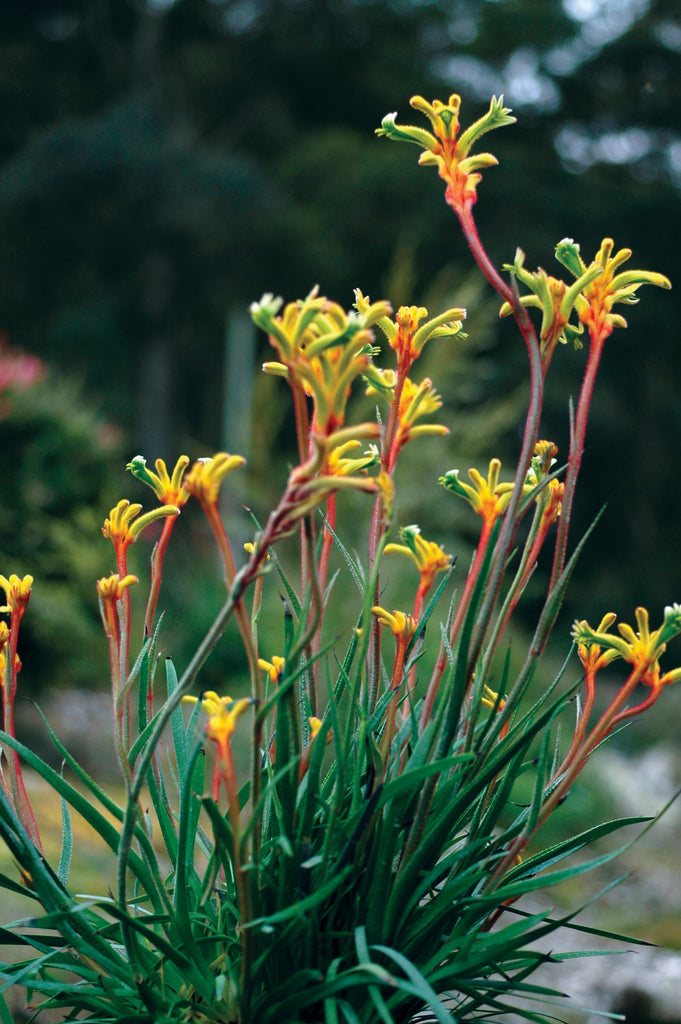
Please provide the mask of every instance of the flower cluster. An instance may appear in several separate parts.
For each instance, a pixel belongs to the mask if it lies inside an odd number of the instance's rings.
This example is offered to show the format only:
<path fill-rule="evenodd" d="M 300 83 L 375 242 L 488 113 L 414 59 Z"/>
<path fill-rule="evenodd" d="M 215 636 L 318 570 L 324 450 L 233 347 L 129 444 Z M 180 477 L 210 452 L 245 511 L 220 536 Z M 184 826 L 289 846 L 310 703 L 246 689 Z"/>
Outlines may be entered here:
<path fill-rule="evenodd" d="M 596 628 L 581 620 L 572 627 L 577 678 L 531 691 L 575 561 L 568 532 L 601 348 L 614 327 L 626 326 L 614 305 L 633 303 L 640 284 L 670 285 L 661 274 L 620 269 L 631 253 L 606 239 L 588 266 L 570 239 L 555 249 L 573 283 L 525 269 L 522 249 L 507 268 L 525 294 L 503 283 L 478 238 L 473 212 L 482 170 L 496 163 L 495 156 L 471 152 L 482 135 L 515 119 L 496 97 L 483 118 L 461 133 L 458 95 L 446 102 L 411 99 L 433 130 L 398 125 L 389 114 L 378 134 L 422 146 L 421 163 L 436 165 L 477 267 L 515 319 L 529 357 L 530 395 L 520 450 L 512 472 L 493 456 L 486 469 L 450 470 L 438 482 L 469 506 L 477 537 L 466 566 L 455 535 L 433 539 L 414 524 L 397 529 L 405 446 L 416 439 L 447 436 L 437 384 L 414 371 L 426 344 L 459 343 L 466 311 L 456 306 L 431 317 L 422 305 L 372 302 L 358 290 L 350 313 L 315 290 L 288 305 L 266 294 L 250 311 L 278 357 L 263 368 L 286 381 L 292 397 L 297 449 L 279 498 L 236 549 L 221 508 L 223 487 L 245 459 L 227 451 L 193 461 L 182 453 L 172 468 L 137 455 L 126 467 L 157 499 L 154 509 L 121 498 L 100 531 L 113 546 L 116 567 L 95 584 L 110 660 L 113 733 L 126 802 L 111 799 L 55 738 L 70 773 L 59 773 L 22 745 L 13 728 L 21 626 L 35 585 L 32 576 L 1 575 L 0 668 L 3 713 L 0 829 L 39 910 L 15 925 L 35 957 L 0 970 L 74 1019 L 257 1024 L 285 1021 L 345 1021 L 481 1020 L 510 1008 L 505 998 L 546 991 L 527 980 L 546 957 L 531 948 L 559 924 L 545 913 L 507 917 L 513 903 L 542 885 L 583 871 L 583 865 L 550 869 L 612 827 L 594 826 L 543 848 L 539 830 L 562 803 L 594 751 L 626 720 L 647 710 L 681 675 L 681 668 L 661 667 L 669 646 L 681 633 L 681 605 L 668 606 L 660 626 L 652 630 L 647 609 L 637 608 L 632 626 L 607 613 Z M 180 672 L 166 655 L 164 696 L 157 694 L 161 650 L 172 656 L 177 627 L 158 614 L 167 551 L 191 504 L 210 526 L 222 590 L 212 623 Z M 555 443 L 539 438 L 544 384 L 556 346 L 589 337 L 582 389 L 568 420 L 569 449 L 563 467 Z M 116 859 L 116 891 L 100 898 L 73 896 L 68 880 L 72 841 L 68 804 L 98 830 Z M 52 786 L 64 809 L 62 853 L 55 868 L 46 859 L 23 778 L 22 757 Z M 143 573 L 128 573 L 128 551 L 148 527 L 153 540 L 142 624 Z M 513 625 L 530 579 L 539 619 L 528 643 Z M 200 690 L 205 664 L 220 643 L 226 653 L 211 689 Z M 360 390 L 378 398 L 380 409 L 355 422 L 353 402 Z M 617 687 L 599 694 L 599 674 L 617 662 Z M 398 598 L 391 593 L 406 558 L 409 566 Z M 17 882 L 0 875 L 0 886 L 20 892 Z M 360 496 L 347 514 L 346 492 Z"/>

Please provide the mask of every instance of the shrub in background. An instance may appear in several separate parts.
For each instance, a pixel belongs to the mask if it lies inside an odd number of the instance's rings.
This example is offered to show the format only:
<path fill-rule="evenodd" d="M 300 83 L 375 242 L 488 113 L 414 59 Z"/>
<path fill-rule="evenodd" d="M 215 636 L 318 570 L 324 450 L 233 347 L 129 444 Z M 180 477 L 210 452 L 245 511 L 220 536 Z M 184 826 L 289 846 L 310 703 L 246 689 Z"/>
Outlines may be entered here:
<path fill-rule="evenodd" d="M 98 528 L 98 509 L 115 494 L 115 466 L 121 465 L 122 437 L 84 398 L 74 381 L 55 376 L 39 359 L 14 351 L 5 344 L 0 350 L 0 477 L 3 486 L 0 507 L 0 564 L 10 565 L 21 574 L 30 571 L 41 580 L 25 630 L 23 648 L 32 669 L 31 680 L 33 690 L 41 685 L 100 686 L 106 682 L 106 662 L 101 655 L 101 631 L 96 601 L 92 592 L 92 579 L 101 569 L 100 553 L 89 543 L 94 529 Z"/>

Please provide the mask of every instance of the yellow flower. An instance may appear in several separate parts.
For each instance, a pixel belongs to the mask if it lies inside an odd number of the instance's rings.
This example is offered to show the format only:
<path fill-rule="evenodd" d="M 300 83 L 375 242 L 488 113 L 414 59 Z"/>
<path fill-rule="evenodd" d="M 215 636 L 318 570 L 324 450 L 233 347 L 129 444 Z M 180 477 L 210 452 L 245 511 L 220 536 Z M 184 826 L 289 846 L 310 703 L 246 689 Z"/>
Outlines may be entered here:
<path fill-rule="evenodd" d="M 217 742 L 219 750 L 223 750 L 235 730 L 237 721 L 252 703 L 251 698 L 243 698 L 231 701 L 227 698 L 220 698 L 215 710 L 211 712 L 206 729 L 206 736 Z"/>
<path fill-rule="evenodd" d="M 388 316 L 379 317 L 375 323 L 384 333 L 390 345 L 396 351 L 399 371 L 405 374 L 413 362 L 421 353 L 427 341 L 435 337 L 466 337 L 462 330 L 462 321 L 466 315 L 466 310 L 459 308 L 451 308 L 434 318 L 419 326 L 420 321 L 429 314 L 426 308 L 413 306 L 400 306 L 393 322 Z M 355 290 L 356 299 L 355 306 L 358 311 L 365 312 L 371 308 L 368 298 L 364 297 L 360 291 Z"/>
<path fill-rule="evenodd" d="M 184 455 L 179 456 L 171 477 L 162 458 L 155 461 L 156 473 L 146 468 L 146 461 L 143 456 L 137 455 L 126 467 L 133 475 L 144 482 L 153 489 L 162 504 L 182 507 L 186 502 L 189 496 L 188 492 L 182 487 L 182 478 L 190 460 L 188 456 Z"/>
<path fill-rule="evenodd" d="M 382 623 L 389 628 L 395 637 L 404 641 L 409 641 L 414 635 L 418 625 L 415 618 L 411 615 L 400 611 L 394 610 L 392 614 L 388 612 L 380 606 L 376 606 L 371 609 L 372 614 Z"/>
<path fill-rule="evenodd" d="M 503 97 L 493 97 L 488 112 L 471 126 L 458 139 L 459 123 L 460 96 L 452 93 L 446 105 L 437 99 L 430 103 L 418 95 L 411 98 L 410 105 L 426 115 L 431 123 L 433 134 L 419 127 L 395 124 L 396 113 L 387 115 L 376 133 L 398 141 L 409 141 L 421 146 L 426 151 L 420 155 L 419 164 L 435 165 L 447 185 L 446 200 L 458 214 L 476 201 L 476 190 L 482 176 L 476 171 L 498 164 L 496 158 L 488 153 L 469 155 L 472 144 L 485 133 L 495 128 L 514 123 L 515 119 L 503 105 Z"/>
<path fill-rule="evenodd" d="M 649 614 L 645 608 L 638 607 L 635 612 L 637 632 L 627 623 L 618 623 L 619 637 L 608 631 L 615 619 L 614 612 L 606 615 L 597 629 L 593 630 L 586 621 L 575 621 L 571 635 L 577 644 L 581 659 L 584 663 L 590 649 L 595 647 L 611 652 L 608 661 L 618 656 L 642 672 L 640 681 L 657 689 L 664 685 L 681 679 L 681 669 L 674 669 L 661 676 L 658 659 L 664 653 L 668 641 L 681 633 L 681 606 L 677 604 L 665 608 L 663 625 L 652 632 L 649 626 Z"/>
<path fill-rule="evenodd" d="M 258 659 L 258 667 L 267 672 L 271 681 L 276 684 L 279 683 L 285 671 L 286 665 L 285 658 L 273 654 L 271 662 L 261 658 Z"/>
<path fill-rule="evenodd" d="M 0 694 L 4 700 L 5 688 L 5 677 L 7 665 L 7 644 L 9 637 L 9 629 L 7 625 L 4 621 L 0 621 Z M 21 663 L 18 655 L 15 655 L 15 671 L 18 672 L 21 668 Z"/>
<path fill-rule="evenodd" d="M 608 336 L 615 327 L 627 327 L 625 317 L 611 312 L 615 303 L 634 304 L 638 302 L 636 293 L 641 284 L 650 284 L 667 289 L 671 288 L 671 283 L 664 275 L 654 272 L 635 270 L 614 273 L 633 255 L 630 249 L 621 249 L 612 257 L 614 243 L 612 239 L 604 238 L 594 260 L 587 269 L 579 253 L 579 246 L 570 239 L 563 239 L 556 248 L 556 257 L 578 279 L 571 291 L 580 286 L 574 302 L 580 321 L 588 327 L 594 337 L 602 339 Z"/>
<path fill-rule="evenodd" d="M 168 516 L 177 516 L 181 512 L 176 505 L 163 505 L 140 516 L 142 506 L 137 503 L 131 503 L 126 499 L 122 499 L 111 511 L 102 528 L 102 534 L 113 542 L 117 550 L 129 546 L 149 524 L 161 518 Z"/>
<path fill-rule="evenodd" d="M 419 589 L 425 593 L 431 586 L 438 572 L 447 571 L 452 563 L 452 556 L 445 553 L 442 547 L 434 542 L 424 540 L 417 525 L 405 527 L 400 531 L 400 539 L 405 542 L 401 544 L 392 543 L 385 546 L 385 554 L 397 553 L 405 555 L 415 563 L 421 576 L 421 585 Z"/>
<path fill-rule="evenodd" d="M 518 247 L 515 254 L 514 263 L 503 267 L 530 290 L 530 294 L 521 296 L 520 303 L 524 306 L 536 307 L 542 309 L 542 320 L 540 330 L 541 353 L 544 366 L 548 366 L 557 343 L 565 344 L 571 341 L 576 349 L 581 347 L 580 335 L 584 332 L 582 323 L 573 324 L 569 322 L 577 298 L 582 288 L 600 272 L 595 268 L 584 268 L 576 282 L 569 286 L 563 281 L 550 276 L 541 266 L 534 274 L 524 268 L 525 253 Z M 505 302 L 500 309 L 500 317 L 511 315 L 512 307 L 509 302 Z"/>
<path fill-rule="evenodd" d="M 207 736 L 221 744 L 226 743 L 235 730 L 236 722 L 252 702 L 249 698 L 242 698 L 235 700 L 228 696 L 220 696 L 214 691 L 204 691 L 200 698 L 189 696 L 182 697 L 182 703 L 195 705 L 200 701 L 202 710 L 209 715 L 209 719 L 206 730 Z"/>
<path fill-rule="evenodd" d="M 505 700 L 499 698 L 499 694 L 491 689 L 486 683 L 483 688 L 483 694 L 481 698 L 481 704 L 492 711 L 496 706 L 497 710 L 501 710 L 505 705 Z"/>
<path fill-rule="evenodd" d="M 417 385 L 408 378 L 405 379 L 401 396 L 399 410 L 400 425 L 404 431 L 408 431 L 411 437 L 416 436 L 420 433 L 447 433 L 447 428 L 438 426 L 434 428 L 426 427 L 414 428 L 415 421 L 423 416 L 437 411 L 442 405 L 442 399 L 433 387 L 431 379 L 426 376 L 421 383 Z"/>
<path fill-rule="evenodd" d="M 426 377 L 418 386 L 407 376 L 403 382 L 399 403 L 398 414 L 397 434 L 395 447 L 397 452 L 410 441 L 418 437 L 432 435 L 442 436 L 449 433 L 448 428 L 440 424 L 416 424 L 417 420 L 438 410 L 442 405 L 441 397 L 433 388 L 431 379 Z M 367 394 L 376 393 L 376 385 L 373 381 L 367 390 Z"/>
<path fill-rule="evenodd" d="M 127 575 L 121 579 L 118 574 L 113 574 L 109 576 L 99 579 L 96 585 L 98 593 L 103 601 L 114 603 L 121 599 L 125 590 L 131 586 L 139 582 L 138 578 L 134 575 Z"/>
<path fill-rule="evenodd" d="M 369 449 L 364 452 L 362 456 L 354 458 L 346 458 L 346 453 L 362 446 L 360 440 L 352 439 L 332 449 L 327 457 L 324 472 L 326 476 L 345 476 L 363 473 L 370 467 L 376 465 L 381 461 L 377 446 L 373 444 L 369 445 Z"/>
<path fill-rule="evenodd" d="M 395 487 L 393 479 L 387 471 L 382 468 L 375 480 L 375 485 L 376 491 L 380 496 L 384 512 L 386 523 L 391 522 L 394 510 L 395 496 Z"/>
<path fill-rule="evenodd" d="M 224 479 L 229 473 L 245 464 L 245 458 L 220 451 L 212 458 L 203 458 L 196 461 L 185 478 L 184 483 L 185 490 L 196 497 L 202 504 L 211 505 L 216 505 L 218 500 L 220 487 Z"/>
<path fill-rule="evenodd" d="M 586 642 L 582 638 L 582 641 L 577 640 L 579 658 L 587 673 L 593 674 L 622 655 L 614 648 L 610 648 L 602 652 L 601 646 L 596 643 Z M 605 614 L 595 632 L 600 633 L 605 633 L 615 621 L 617 615 L 613 612 Z"/>
<path fill-rule="evenodd" d="M 311 741 L 315 739 L 321 728 L 322 724 L 322 720 L 317 717 L 313 716 L 308 716 L 308 722 L 310 729 L 310 739 Z"/>
<path fill-rule="evenodd" d="M 243 546 L 248 555 L 253 555 L 256 550 L 256 544 L 252 542 L 245 542 Z M 271 556 L 268 551 L 265 556 L 264 561 L 266 562 L 270 560 Z"/>
<path fill-rule="evenodd" d="M 475 512 L 481 515 L 487 525 L 492 525 L 500 515 L 504 513 L 509 503 L 513 487 L 513 483 L 499 483 L 498 479 L 501 463 L 499 459 L 493 458 L 489 464 L 488 476 L 485 480 L 476 468 L 468 469 L 468 475 L 473 484 L 466 484 L 459 480 L 459 470 L 452 470 L 439 479 L 439 483 L 448 490 L 466 499 Z M 525 494 L 533 489 L 527 483 L 524 487 Z"/>
<path fill-rule="evenodd" d="M 23 614 L 29 602 L 33 580 L 32 575 L 25 575 L 22 580 L 15 574 L 11 574 L 9 578 L 0 574 L 0 585 L 5 591 L 7 602 L 5 606 L 0 607 L 0 611 L 23 615 Z"/>
<path fill-rule="evenodd" d="M 287 304 L 278 316 L 283 301 L 266 294 L 260 302 L 251 306 L 253 321 L 266 332 L 279 357 L 278 361 L 264 364 L 267 372 L 287 377 L 294 388 L 298 387 L 314 399 L 313 430 L 327 436 L 344 424 L 346 404 L 352 382 L 369 368 L 373 353 L 371 324 L 391 312 L 389 303 L 377 303 L 363 311 L 346 313 L 341 306 L 319 295 L 316 287 L 304 300 Z"/>

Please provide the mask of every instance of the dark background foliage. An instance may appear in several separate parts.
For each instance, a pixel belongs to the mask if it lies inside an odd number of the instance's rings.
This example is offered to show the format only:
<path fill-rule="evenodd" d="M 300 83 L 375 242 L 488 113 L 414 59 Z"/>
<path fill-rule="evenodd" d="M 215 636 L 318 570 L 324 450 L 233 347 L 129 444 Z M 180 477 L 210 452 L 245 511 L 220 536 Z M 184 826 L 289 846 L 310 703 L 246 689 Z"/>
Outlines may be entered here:
<path fill-rule="evenodd" d="M 486 172 L 477 209 L 481 234 L 496 264 L 511 260 L 517 244 L 527 252 L 527 266 L 554 269 L 553 246 L 564 235 L 577 239 L 588 261 L 606 234 L 635 251 L 631 265 L 662 271 L 678 286 L 671 294 L 643 290 L 641 307 L 629 310 L 630 328 L 609 341 L 592 417 L 575 533 L 584 528 L 605 500 L 610 506 L 582 560 L 568 612 L 596 618 L 610 608 L 630 621 L 635 604 L 647 604 L 656 622 L 664 604 L 680 598 L 680 545 L 677 526 L 681 481 L 677 468 L 681 434 L 678 259 L 681 165 L 678 102 L 681 84 L 681 20 L 673 0 L 147 0 L 35 0 L 1 5 L 0 18 L 0 324 L 13 345 L 42 356 L 57 374 L 77 375 L 100 416 L 121 427 L 129 456 L 143 450 L 148 459 L 247 448 L 250 499 L 261 513 L 284 473 L 290 443 L 276 381 L 249 378 L 259 356 L 238 314 L 266 290 L 297 299 L 318 282 L 323 292 L 350 307 L 354 287 L 397 304 L 425 302 L 433 314 L 445 303 L 469 305 L 472 337 L 466 356 L 441 348 L 428 368 L 445 395 L 458 432 L 427 462 L 412 461 L 403 507 L 446 469 L 518 451 L 517 390 L 524 373 L 523 350 L 510 325 L 497 325 L 495 300 L 470 280 L 471 261 L 433 171 L 416 167 L 417 149 L 376 140 L 373 131 L 390 109 L 413 121 L 408 97 L 462 94 L 465 124 L 481 114 L 493 93 L 503 93 L 519 124 L 488 137 L 501 166 Z M 585 354 L 560 350 L 549 383 L 544 432 L 567 450 L 567 394 L 577 394 Z M 0 516 L 0 552 L 39 576 L 31 548 L 4 512 Z M 431 518 L 451 551 L 464 542 L 452 532 L 435 489 Z M 10 465 L 27 459 L 21 438 L 0 422 L 3 452 Z M 14 470 L 3 475 L 3 506 L 11 506 L 18 486 Z M 235 388 L 238 338 L 248 359 Z M 148 500 L 121 478 L 116 494 Z M 489 447 L 474 447 L 483 427 L 489 433 Z"/>

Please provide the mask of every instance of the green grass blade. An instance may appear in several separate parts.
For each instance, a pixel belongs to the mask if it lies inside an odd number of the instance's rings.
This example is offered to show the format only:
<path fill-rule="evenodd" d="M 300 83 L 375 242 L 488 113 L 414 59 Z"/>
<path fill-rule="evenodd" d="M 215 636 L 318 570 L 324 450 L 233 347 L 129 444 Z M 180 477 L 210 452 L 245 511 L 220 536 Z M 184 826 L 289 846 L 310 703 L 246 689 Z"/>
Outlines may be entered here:
<path fill-rule="evenodd" d="M 61 799 L 62 821 L 62 844 L 59 863 L 57 871 L 57 875 L 62 884 L 67 887 L 73 850 L 73 834 L 67 802 L 62 795 Z"/>

